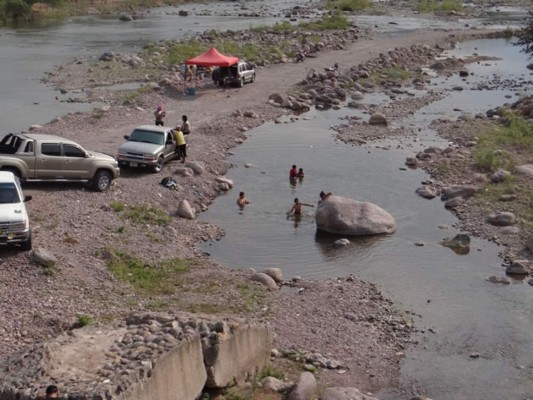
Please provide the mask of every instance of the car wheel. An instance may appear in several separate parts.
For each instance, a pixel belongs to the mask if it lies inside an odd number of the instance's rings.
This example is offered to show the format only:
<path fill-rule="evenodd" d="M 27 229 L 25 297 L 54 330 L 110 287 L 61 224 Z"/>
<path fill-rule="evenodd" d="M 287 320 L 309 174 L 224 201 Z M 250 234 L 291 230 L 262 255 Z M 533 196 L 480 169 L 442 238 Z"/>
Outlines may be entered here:
<path fill-rule="evenodd" d="M 256 78 L 256 77 L 255 73 L 254 73 L 251 78 L 251 83 L 254 83 Z"/>
<path fill-rule="evenodd" d="M 240 79 L 239 83 L 239 87 L 243 88 L 241 87 L 243 87 L 245 82 L 244 81 L 244 77 Z"/>
<path fill-rule="evenodd" d="M 160 156 L 157 161 L 157 164 L 153 167 L 153 171 L 154 173 L 158 173 L 162 171 L 164 164 L 164 158 L 161 156 Z"/>
<path fill-rule="evenodd" d="M 32 237 L 31 232 L 28 238 L 24 243 L 23 241 L 20 245 L 20 248 L 25 251 L 28 251 L 32 249 Z"/>
<path fill-rule="evenodd" d="M 102 192 L 107 191 L 111 185 L 112 180 L 112 176 L 110 172 L 105 170 L 100 170 L 95 174 L 92 185 L 94 190 Z"/>
<path fill-rule="evenodd" d="M 219 86 L 222 87 L 224 86 L 224 80 L 220 79 L 218 82 Z"/>

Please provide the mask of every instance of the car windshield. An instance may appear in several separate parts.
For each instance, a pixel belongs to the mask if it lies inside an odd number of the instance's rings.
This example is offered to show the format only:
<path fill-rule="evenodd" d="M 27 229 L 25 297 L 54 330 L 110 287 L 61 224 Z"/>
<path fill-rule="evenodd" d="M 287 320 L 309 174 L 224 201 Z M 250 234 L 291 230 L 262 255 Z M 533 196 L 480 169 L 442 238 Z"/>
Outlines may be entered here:
<path fill-rule="evenodd" d="M 164 145 L 164 134 L 161 132 L 152 131 L 135 129 L 129 137 L 128 141 L 136 142 L 140 142 L 160 145 Z"/>
<path fill-rule="evenodd" d="M 11 204 L 20 203 L 21 201 L 19 194 L 16 188 L 14 183 L 0 183 L 0 204 Z"/>

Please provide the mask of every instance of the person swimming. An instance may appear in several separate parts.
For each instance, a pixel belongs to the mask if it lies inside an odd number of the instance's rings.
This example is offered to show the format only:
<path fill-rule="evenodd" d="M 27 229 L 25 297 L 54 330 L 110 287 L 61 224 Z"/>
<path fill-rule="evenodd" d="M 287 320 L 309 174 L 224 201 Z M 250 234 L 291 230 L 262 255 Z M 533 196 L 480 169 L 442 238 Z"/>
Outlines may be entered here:
<path fill-rule="evenodd" d="M 313 205 L 300 202 L 298 198 L 296 198 L 295 197 L 293 206 L 287 213 L 287 215 L 291 215 L 289 214 L 293 213 L 296 215 L 301 215 L 302 213 L 302 207 L 305 206 L 314 207 Z"/>
<path fill-rule="evenodd" d="M 244 192 L 240 192 L 239 195 L 238 200 L 237 198 L 237 203 L 241 208 L 245 206 L 246 204 L 250 204 L 250 202 L 246 197 Z"/>

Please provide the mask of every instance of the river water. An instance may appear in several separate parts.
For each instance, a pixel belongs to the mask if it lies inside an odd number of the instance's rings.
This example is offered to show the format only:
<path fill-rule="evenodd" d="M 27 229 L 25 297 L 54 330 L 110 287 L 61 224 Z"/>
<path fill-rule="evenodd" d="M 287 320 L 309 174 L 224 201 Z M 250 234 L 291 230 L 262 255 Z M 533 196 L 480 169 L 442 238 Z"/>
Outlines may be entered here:
<path fill-rule="evenodd" d="M 455 236 L 456 219 L 438 200 L 428 201 L 416 196 L 413 190 L 427 177 L 421 170 L 401 170 L 405 157 L 428 145 L 447 145 L 426 126 L 432 119 L 443 114 L 456 117 L 453 107 L 472 112 L 481 112 L 517 97 L 517 91 L 512 89 L 487 91 L 468 90 L 476 83 L 453 79 L 434 80 L 436 88 L 445 88 L 460 84 L 467 88 L 421 110 L 401 124 L 414 127 L 418 133 L 417 141 L 403 140 L 397 150 L 395 140 L 357 148 L 335 141 L 330 126 L 342 123 L 341 118 L 358 113 L 353 110 L 309 111 L 297 121 L 280 124 L 269 123 L 251 131 L 249 139 L 236 149 L 230 161 L 236 165 L 227 175 L 236 182 L 236 190 L 219 198 L 201 218 L 223 227 L 227 234 L 221 241 L 205 246 L 215 260 L 233 268 L 281 266 L 286 276 L 327 277 L 353 274 L 378 284 L 399 306 L 421 315 L 416 324 L 426 332 L 419 335 L 420 346 L 409 350 L 401 368 L 403 385 L 416 387 L 434 399 L 533 399 L 533 328 L 532 289 L 518 281 L 508 286 L 496 286 L 485 281 L 486 276 L 503 274 L 497 245 L 474 238 L 469 254 L 460 256 L 437 244 L 442 238 Z M 58 101 L 65 98 L 40 82 L 44 72 L 76 56 L 96 57 L 104 51 L 133 51 L 149 41 L 180 38 L 207 29 L 235 29 L 272 23 L 283 18 L 280 13 L 270 12 L 263 18 L 244 18 L 236 16 L 238 9 L 233 3 L 225 3 L 201 13 L 214 15 L 178 17 L 176 7 L 153 9 L 143 20 L 121 23 L 114 18 L 84 17 L 32 27 L 0 29 L 0 61 L 4 67 L 0 80 L 0 114 L 5 132 L 25 130 L 29 125 L 44 123 L 67 112 L 93 108 L 92 104 L 71 104 Z M 308 207 L 301 220 L 287 219 L 285 214 L 295 197 L 314 205 L 321 190 L 378 204 L 393 214 L 400 227 L 395 235 L 355 240 L 349 247 L 337 249 L 332 246 L 333 237 L 316 234 L 312 209 Z M 487 80 L 496 75 L 530 78 L 524 56 L 503 40 L 468 42 L 453 51 L 456 55 L 477 53 L 497 56 L 503 59 L 469 67 L 478 81 Z M 440 23 L 419 18 L 359 17 L 355 23 L 370 25 L 394 34 Z M 305 168 L 306 178 L 293 187 L 288 180 L 288 170 L 293 163 Z M 241 212 L 235 205 L 235 193 L 244 190 L 253 202 Z M 284 9 L 307 1 L 278 0 L 269 4 L 272 9 Z M 364 101 L 371 103 L 387 101 L 382 95 L 369 95 Z M 251 9 L 264 7 L 264 1 L 246 2 Z M 188 5 L 190 11 L 201 10 L 203 5 Z M 465 23 L 459 22 L 441 27 L 458 28 Z M 468 356 L 473 352 L 481 354 L 477 360 Z M 243 168 L 247 162 L 253 163 L 253 168 Z M 414 242 L 424 242 L 424 247 L 414 246 Z M 513 18 L 506 15 L 504 26 Z M 427 333 L 431 327 L 438 333 Z"/>

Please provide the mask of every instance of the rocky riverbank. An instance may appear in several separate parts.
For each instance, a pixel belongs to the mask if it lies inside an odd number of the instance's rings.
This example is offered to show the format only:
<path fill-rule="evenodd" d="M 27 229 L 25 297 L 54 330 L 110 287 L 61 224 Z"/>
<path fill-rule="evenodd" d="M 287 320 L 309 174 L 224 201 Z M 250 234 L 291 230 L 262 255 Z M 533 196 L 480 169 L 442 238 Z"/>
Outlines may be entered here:
<path fill-rule="evenodd" d="M 335 354 L 331 359 L 344 368 L 319 369 L 319 378 L 323 384 L 356 382 L 361 389 L 373 391 L 397 385 L 398 363 L 410 341 L 411 321 L 396 312 L 376 288 L 353 277 L 321 282 L 299 281 L 294 290 L 270 291 L 251 280 L 252 272 L 226 270 L 211 263 L 197 247 L 198 240 L 217 240 L 224 234 L 217 227 L 177 216 L 178 205 L 186 200 L 196 212 L 201 212 L 219 195 L 225 194 L 230 187 L 220 185 L 220 179 L 231 165 L 225 160 L 228 151 L 246 139 L 248 129 L 292 112 L 294 103 L 286 94 L 297 96 L 291 89 L 296 82 L 317 83 L 307 78 L 309 70 L 322 71 L 334 60 L 341 65 L 340 71 L 364 72 L 355 64 L 354 53 L 361 65 L 381 58 L 380 53 L 396 48 L 416 49 L 427 62 L 437 52 L 433 45 L 459 39 L 444 32 L 422 32 L 395 38 L 360 39 L 331 47 L 325 46 L 316 58 L 307 58 L 304 64 L 281 63 L 261 69 L 259 81 L 240 89 L 221 89 L 207 85 L 193 98 L 177 94 L 171 85 L 162 91 L 156 72 L 146 80 L 156 83 L 127 103 L 112 94 L 99 94 L 110 104 L 93 112 L 66 115 L 41 128 L 41 132 L 59 134 L 79 142 L 88 148 L 114 154 L 124 135 L 137 125 L 151 123 L 153 107 L 162 101 L 166 106 L 168 125 L 176 123 L 184 113 L 188 115 L 194 127 L 189 139 L 189 163 L 186 170 L 176 162 L 168 163 L 160 176 L 127 170 L 108 193 L 94 193 L 72 185 L 27 185 L 24 191 L 34 197 L 29 207 L 34 227 L 34 245 L 48 250 L 57 258 L 53 266 L 44 268 L 29 260 L 25 254 L 11 252 L 2 262 L 0 280 L 4 284 L 0 309 L 2 343 L 0 353 L 5 357 L 42 338 L 59 333 L 88 318 L 102 323 L 136 310 L 179 310 L 241 315 L 246 317 L 270 320 L 278 335 L 276 342 L 282 352 Z M 101 61 L 99 67 L 75 63 L 50 76 L 50 80 L 65 90 L 101 85 L 103 80 L 115 82 L 103 75 L 112 61 Z M 158 270 L 163 278 L 155 286 L 145 287 L 131 277 L 140 264 L 142 270 Z M 163 176 L 174 176 L 178 182 L 177 190 L 169 190 L 158 184 Z M 309 107 L 327 103 L 325 95 L 301 99 Z M 414 109 L 406 102 L 397 115 L 409 113 Z M 282 102 L 268 101 L 269 94 L 280 94 Z M 337 80 L 326 73 L 321 88 L 329 89 L 324 82 Z M 316 359 L 307 369 L 321 365 Z M 161 72 L 168 75 L 172 70 L 165 67 Z M 396 86 L 388 84 L 391 94 Z M 366 71 L 371 76 L 380 71 Z M 118 69 L 113 76 L 122 76 Z M 391 65 L 395 71 L 400 65 Z"/>

